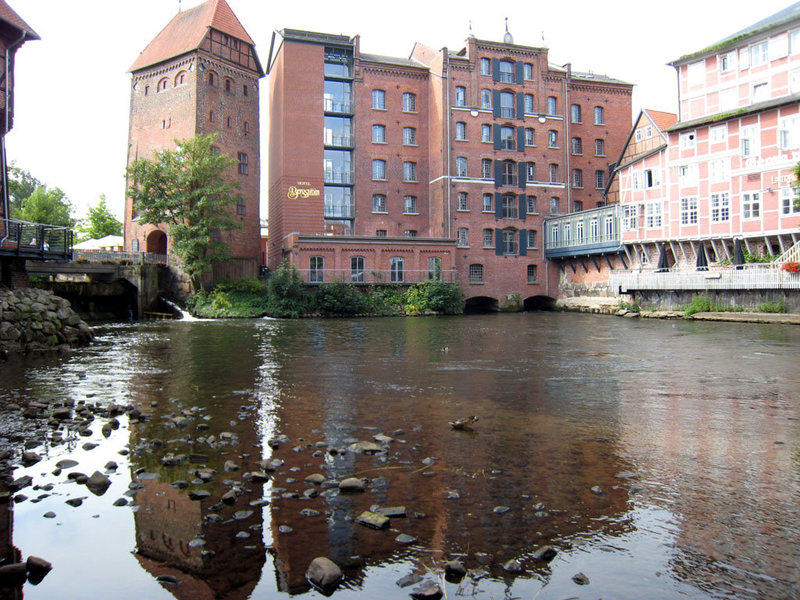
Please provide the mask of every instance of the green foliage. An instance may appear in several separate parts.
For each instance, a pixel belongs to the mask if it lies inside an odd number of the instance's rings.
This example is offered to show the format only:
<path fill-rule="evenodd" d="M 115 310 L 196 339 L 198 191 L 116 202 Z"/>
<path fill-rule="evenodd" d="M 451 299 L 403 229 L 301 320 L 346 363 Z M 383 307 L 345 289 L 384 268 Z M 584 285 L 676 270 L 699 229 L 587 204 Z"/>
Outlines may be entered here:
<path fill-rule="evenodd" d="M 632 312 L 639 313 L 641 312 L 640 306 L 637 301 L 629 302 L 621 301 L 619 304 L 619 310 L 628 310 Z"/>
<path fill-rule="evenodd" d="M 406 314 L 421 314 L 431 312 L 442 314 L 461 314 L 464 309 L 464 299 L 463 294 L 457 285 L 432 280 L 414 285 L 407 290 L 404 297 L 405 309 Z"/>
<path fill-rule="evenodd" d="M 10 210 L 12 218 L 21 218 L 19 215 L 23 208 L 24 201 L 31 196 L 36 189 L 43 186 L 42 182 L 36 178 L 29 172 L 17 167 L 13 161 L 8 170 L 8 185 L 10 205 Z"/>
<path fill-rule="evenodd" d="M 31 195 L 23 200 L 21 211 L 17 213 L 16 218 L 25 221 L 73 228 L 77 222 L 72 216 L 73 207 L 63 192 L 58 188 L 48 189 L 43 185 L 36 188 Z"/>
<path fill-rule="evenodd" d="M 322 314 L 331 315 L 350 315 L 363 314 L 369 311 L 370 305 L 368 297 L 352 284 L 341 282 L 334 282 L 320 285 L 316 293 L 316 307 Z"/>
<path fill-rule="evenodd" d="M 122 235 L 122 223 L 116 219 L 107 207 L 105 195 L 101 195 L 97 205 L 89 208 L 88 217 L 80 223 L 80 241 L 91 239 L 99 239 L 111 235 Z"/>
<path fill-rule="evenodd" d="M 742 312 L 744 308 L 714 303 L 710 297 L 704 294 L 693 295 L 691 304 L 685 308 L 684 313 L 687 317 L 697 313 L 706 312 Z"/>
<path fill-rule="evenodd" d="M 199 135 L 187 140 L 175 140 L 176 149 L 155 152 L 152 159 L 139 159 L 129 164 L 126 173 L 130 185 L 128 195 L 134 200 L 141 223 L 168 224 L 173 251 L 180 260 L 185 271 L 194 281 L 211 269 L 214 263 L 229 258 L 228 249 L 217 233 L 241 226 L 233 217 L 231 209 L 240 196 L 237 192 L 238 184 L 225 179 L 226 173 L 236 161 L 220 152 L 213 146 L 217 134 L 207 136 Z"/>
<path fill-rule="evenodd" d="M 297 318 L 314 308 L 313 298 L 296 267 L 288 264 L 284 261 L 278 269 L 273 273 L 268 282 L 268 290 L 269 298 L 267 308 L 267 312 L 270 316 L 282 318 Z"/>
<path fill-rule="evenodd" d="M 267 312 L 268 300 L 267 292 L 262 281 L 255 279 L 244 279 L 222 283 L 216 286 L 211 290 L 198 292 L 187 302 L 190 312 L 196 316 L 208 318 L 248 318 L 264 316 Z"/>
<path fill-rule="evenodd" d="M 756 307 L 758 312 L 771 313 L 788 313 L 787 309 L 785 299 L 781 299 L 778 303 L 768 301 L 760 304 Z"/>
<path fill-rule="evenodd" d="M 404 289 L 400 286 L 389 285 L 391 286 L 371 286 L 368 293 L 370 312 L 377 316 L 390 316 L 403 314 L 404 294 Z"/>
<path fill-rule="evenodd" d="M 750 252 L 743 248 L 743 253 L 744 259 L 746 263 L 770 263 L 776 260 L 780 255 L 778 254 L 773 255 L 773 254 L 766 253 L 762 255 L 758 255 Z"/>

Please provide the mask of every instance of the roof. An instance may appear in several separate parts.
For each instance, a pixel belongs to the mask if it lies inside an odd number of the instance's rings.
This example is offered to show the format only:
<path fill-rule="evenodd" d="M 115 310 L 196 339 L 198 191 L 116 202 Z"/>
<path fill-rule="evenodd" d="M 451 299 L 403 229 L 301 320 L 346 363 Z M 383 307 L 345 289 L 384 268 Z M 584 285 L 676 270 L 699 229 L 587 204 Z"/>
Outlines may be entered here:
<path fill-rule="evenodd" d="M 406 58 L 383 56 L 384 55 L 369 54 L 361 53 L 360 58 L 364 61 L 378 63 L 389 64 L 398 66 L 418 68 L 428 69 L 428 67 L 420 62 L 412 58 Z"/>
<path fill-rule="evenodd" d="M 73 248 L 77 250 L 97 250 L 110 247 L 120 247 L 124 246 L 124 240 L 123 236 L 118 236 L 111 235 L 96 239 L 90 239 L 74 245 Z"/>
<path fill-rule="evenodd" d="M 198 49 L 207 35 L 208 29 L 212 28 L 252 45 L 253 41 L 247 33 L 225 0 L 208 0 L 202 4 L 187 11 L 179 12 L 140 54 L 129 70 L 136 71 Z"/>
<path fill-rule="evenodd" d="M 589 81 L 594 81 L 602 83 L 607 83 L 627 85 L 631 85 L 633 84 L 604 75 L 587 72 L 581 72 L 571 71 L 571 78 Z M 551 64 L 550 69 L 554 70 Z"/>
<path fill-rule="evenodd" d="M 727 112 L 705 115 L 688 121 L 678 122 L 667 130 L 670 132 L 676 132 L 685 130 L 700 126 L 716 123 L 721 123 L 730 119 L 737 118 L 753 114 L 774 108 L 800 103 L 800 93 L 790 94 L 790 95 L 773 98 L 760 102 L 737 108 Z"/>
<path fill-rule="evenodd" d="M 1 20 L 26 33 L 29 39 L 39 40 L 40 38 L 32 28 L 14 12 L 14 11 L 4 0 L 0 0 L 0 20 Z"/>
<path fill-rule="evenodd" d="M 650 109 L 642 109 L 642 112 L 648 115 L 651 121 L 662 131 L 664 131 L 676 123 L 678 119 L 677 114 L 658 111 Z"/>
<path fill-rule="evenodd" d="M 710 54 L 732 45 L 744 39 L 766 31 L 774 29 L 796 20 L 800 19 L 800 1 L 793 4 L 723 39 L 701 50 L 683 56 L 667 64 L 675 66 L 694 59 L 706 54 Z"/>

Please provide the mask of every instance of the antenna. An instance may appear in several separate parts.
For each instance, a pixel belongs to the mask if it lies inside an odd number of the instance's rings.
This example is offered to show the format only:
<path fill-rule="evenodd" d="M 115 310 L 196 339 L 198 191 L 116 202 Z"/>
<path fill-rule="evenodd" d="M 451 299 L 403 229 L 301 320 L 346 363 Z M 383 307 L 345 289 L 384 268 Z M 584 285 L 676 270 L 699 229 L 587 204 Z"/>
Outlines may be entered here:
<path fill-rule="evenodd" d="M 178 0 L 178 11 L 180 14 L 181 10 L 181 0 Z"/>

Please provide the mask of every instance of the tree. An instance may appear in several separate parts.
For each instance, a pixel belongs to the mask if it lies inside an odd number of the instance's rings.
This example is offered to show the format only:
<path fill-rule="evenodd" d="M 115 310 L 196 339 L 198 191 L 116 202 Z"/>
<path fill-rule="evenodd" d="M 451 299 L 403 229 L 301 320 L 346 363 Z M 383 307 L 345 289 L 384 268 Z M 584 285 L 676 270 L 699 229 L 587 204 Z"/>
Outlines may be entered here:
<path fill-rule="evenodd" d="M 28 197 L 23 202 L 21 211 L 16 214 L 18 219 L 25 221 L 73 228 L 77 222 L 72 216 L 73 207 L 63 192 L 58 188 L 48 189 L 42 184 Z"/>
<path fill-rule="evenodd" d="M 107 207 L 105 195 L 101 194 L 99 202 L 96 206 L 90 207 L 87 218 L 82 221 L 80 229 L 81 235 L 81 240 L 92 239 L 99 239 L 111 235 L 122 235 L 122 223 L 116 219 Z"/>
<path fill-rule="evenodd" d="M 10 207 L 12 216 L 16 216 L 22 211 L 25 200 L 31 196 L 37 188 L 41 187 L 43 184 L 29 172 L 18 167 L 12 162 L 8 169 L 8 186 L 10 202 Z"/>
<path fill-rule="evenodd" d="M 139 223 L 168 224 L 173 253 L 178 257 L 184 270 L 193 281 L 198 280 L 202 289 L 201 275 L 209 270 L 214 263 L 229 258 L 228 248 L 220 239 L 219 232 L 239 227 L 232 215 L 232 207 L 241 196 L 237 192 L 238 184 L 226 179 L 225 174 L 237 161 L 219 152 L 214 145 L 216 133 L 208 136 L 198 135 L 188 140 L 175 140 L 176 149 L 155 151 L 152 159 L 138 159 L 129 165 L 126 172 L 130 185 L 128 192 L 139 212 Z"/>

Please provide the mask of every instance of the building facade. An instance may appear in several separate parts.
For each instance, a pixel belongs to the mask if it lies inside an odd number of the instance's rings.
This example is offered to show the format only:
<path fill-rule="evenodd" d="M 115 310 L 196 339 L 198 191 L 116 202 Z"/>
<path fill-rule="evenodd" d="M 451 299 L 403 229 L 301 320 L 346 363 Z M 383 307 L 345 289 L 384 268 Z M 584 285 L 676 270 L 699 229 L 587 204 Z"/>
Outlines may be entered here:
<path fill-rule="evenodd" d="M 508 32 L 502 43 L 469 38 L 465 47 L 457 53 L 416 44 L 407 60 L 361 53 L 358 38 L 284 29 L 274 35 L 268 66 L 270 77 L 270 268 L 276 268 L 283 259 L 317 279 L 320 271 L 358 282 L 359 265 L 389 281 L 398 281 L 392 271 L 398 263 L 419 280 L 438 272 L 460 284 L 467 297 L 510 308 L 532 297 L 557 295 L 556 282 L 550 280 L 542 247 L 544 215 L 567 213 L 601 205 L 609 172 L 608 157 L 618 155 L 630 125 L 631 84 L 548 64 L 548 49 L 516 45 Z"/>
<path fill-rule="evenodd" d="M 197 7 L 177 14 L 141 53 L 132 66 L 128 163 L 140 158 L 151 158 L 155 151 L 175 148 L 175 140 L 191 138 L 198 134 L 217 134 L 215 147 L 236 160 L 232 176 L 239 185 L 242 198 L 233 209 L 241 228 L 220 232 L 221 239 L 229 246 L 231 260 L 216 266 L 212 278 L 255 276 L 262 261 L 260 230 L 259 80 L 264 74 L 255 49 L 255 44 L 224 0 L 209 0 Z M 140 224 L 131 198 L 126 198 L 124 226 L 126 249 L 166 255 L 170 249 L 168 225 Z"/>

